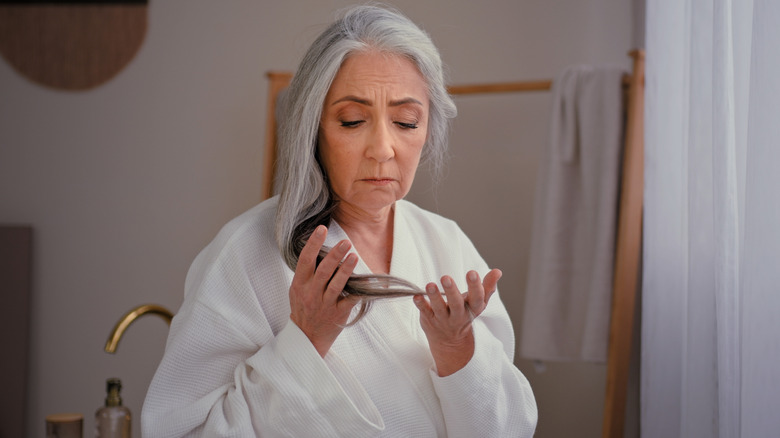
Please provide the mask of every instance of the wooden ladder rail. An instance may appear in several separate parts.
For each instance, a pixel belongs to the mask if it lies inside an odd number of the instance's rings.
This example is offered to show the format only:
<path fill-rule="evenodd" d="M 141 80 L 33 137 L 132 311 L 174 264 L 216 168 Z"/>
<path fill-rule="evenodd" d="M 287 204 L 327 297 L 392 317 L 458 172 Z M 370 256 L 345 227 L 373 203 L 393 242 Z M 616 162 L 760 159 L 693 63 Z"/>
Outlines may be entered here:
<path fill-rule="evenodd" d="M 629 53 L 633 58 L 633 72 L 631 76 L 628 93 L 628 103 L 623 156 L 613 283 L 613 292 L 609 335 L 606 388 L 602 432 L 602 438 L 616 438 L 624 436 L 625 417 L 635 312 L 641 260 L 644 155 L 644 51 L 636 50 Z"/>

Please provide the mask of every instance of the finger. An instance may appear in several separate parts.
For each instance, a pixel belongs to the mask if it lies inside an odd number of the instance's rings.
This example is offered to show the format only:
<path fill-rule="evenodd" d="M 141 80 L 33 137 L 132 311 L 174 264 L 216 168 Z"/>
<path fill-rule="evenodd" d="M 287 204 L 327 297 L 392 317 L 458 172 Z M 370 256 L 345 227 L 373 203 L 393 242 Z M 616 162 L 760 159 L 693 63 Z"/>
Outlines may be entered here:
<path fill-rule="evenodd" d="M 464 300 L 453 279 L 449 276 L 444 276 L 441 280 L 446 296 L 450 314 L 457 316 L 461 315 L 465 312 L 464 305 Z"/>
<path fill-rule="evenodd" d="M 345 324 L 348 322 L 349 316 L 352 310 L 356 305 L 362 301 L 362 297 L 355 295 L 350 294 L 345 296 L 341 295 L 336 296 L 337 301 L 334 305 L 337 310 L 337 314 L 342 316 L 347 319 L 342 323 Z"/>
<path fill-rule="evenodd" d="M 466 299 L 471 310 L 476 313 L 479 314 L 485 306 L 486 300 L 486 296 L 483 284 L 480 280 L 477 272 L 472 270 L 467 273 L 468 294 Z"/>
<path fill-rule="evenodd" d="M 429 304 L 425 299 L 424 295 L 416 295 L 413 297 L 413 301 L 423 317 L 429 319 L 433 317 L 433 311 Z"/>
<path fill-rule="evenodd" d="M 349 295 L 345 297 L 339 296 L 338 300 L 336 305 L 341 309 L 347 309 L 351 310 L 355 305 L 361 302 L 361 297 L 354 295 Z"/>
<path fill-rule="evenodd" d="M 449 314 L 447 306 L 436 284 L 434 283 L 429 283 L 426 287 L 426 292 L 429 299 L 429 304 L 435 316 L 445 317 Z"/>
<path fill-rule="evenodd" d="M 317 256 L 327 236 L 327 228 L 321 225 L 316 228 L 307 241 L 299 256 L 298 262 L 296 268 L 296 275 L 311 275 L 314 271 L 316 267 L 316 262 Z"/>
<path fill-rule="evenodd" d="M 503 274 L 501 270 L 497 269 L 492 269 L 485 277 L 483 281 L 483 286 L 485 293 L 485 304 L 489 301 L 490 296 L 497 290 L 497 284 Z"/>
<path fill-rule="evenodd" d="M 338 300 L 357 263 L 358 258 L 354 253 L 348 255 L 344 261 L 338 268 L 337 270 L 330 280 L 325 290 L 324 297 L 325 304 L 335 304 Z"/>
<path fill-rule="evenodd" d="M 319 264 L 315 272 L 315 278 L 323 287 L 328 283 L 341 262 L 351 247 L 351 243 L 347 240 L 342 240 L 336 244 L 334 248 L 331 249 Z"/>

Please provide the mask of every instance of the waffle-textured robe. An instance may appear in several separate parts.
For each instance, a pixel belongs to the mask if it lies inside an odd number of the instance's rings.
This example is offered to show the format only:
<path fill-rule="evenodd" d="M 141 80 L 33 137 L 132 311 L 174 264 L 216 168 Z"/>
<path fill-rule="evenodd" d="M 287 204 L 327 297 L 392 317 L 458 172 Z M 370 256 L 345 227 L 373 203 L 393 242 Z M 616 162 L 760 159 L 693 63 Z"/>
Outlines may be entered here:
<path fill-rule="evenodd" d="M 343 330 L 325 357 L 321 357 L 303 332 L 290 320 L 289 287 L 294 273 L 283 262 L 274 240 L 273 224 L 278 198 L 271 198 L 231 221 L 197 257 L 187 276 L 184 301 L 171 326 L 165 353 L 147 394 L 142 413 L 143 436 L 266 437 L 532 437 L 538 413 L 532 391 L 525 377 L 512 363 L 515 342 L 511 322 L 498 294 L 493 294 L 485 311 L 473 322 L 476 352 L 466 367 L 449 376 L 439 378 L 419 318 L 419 312 L 410 297 L 377 301 L 363 320 Z M 484 276 L 489 268 L 457 224 L 402 200 L 395 204 L 391 274 L 423 286 L 449 273 L 462 292 L 466 290 L 465 275 L 472 268 Z M 331 246 L 347 236 L 337 223 L 331 222 L 326 245 Z M 354 272 L 370 273 L 361 258 Z"/>

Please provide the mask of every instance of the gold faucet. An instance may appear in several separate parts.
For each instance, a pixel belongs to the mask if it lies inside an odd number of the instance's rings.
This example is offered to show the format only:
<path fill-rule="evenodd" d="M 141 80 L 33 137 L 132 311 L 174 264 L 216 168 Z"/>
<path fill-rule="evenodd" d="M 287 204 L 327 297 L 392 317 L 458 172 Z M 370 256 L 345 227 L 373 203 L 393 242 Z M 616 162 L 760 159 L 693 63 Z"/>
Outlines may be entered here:
<path fill-rule="evenodd" d="M 169 326 L 170 326 L 173 317 L 173 313 L 161 306 L 152 304 L 145 304 L 132 309 L 123 316 L 118 322 L 110 334 L 105 346 L 105 352 L 114 354 L 122 336 L 131 323 L 140 317 L 146 314 L 155 314 L 164 319 Z"/>

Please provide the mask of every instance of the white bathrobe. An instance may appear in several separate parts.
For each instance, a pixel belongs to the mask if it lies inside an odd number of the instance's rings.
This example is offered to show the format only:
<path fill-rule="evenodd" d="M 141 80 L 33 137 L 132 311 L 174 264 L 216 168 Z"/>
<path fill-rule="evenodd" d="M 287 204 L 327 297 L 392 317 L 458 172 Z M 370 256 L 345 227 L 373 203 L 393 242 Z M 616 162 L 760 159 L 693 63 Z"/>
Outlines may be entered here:
<path fill-rule="evenodd" d="M 166 351 L 147 394 L 142 413 L 143 436 L 266 437 L 532 437 L 538 414 L 529 382 L 512 363 L 515 345 L 512 325 L 497 293 L 491 297 L 488 307 L 473 323 L 476 351 L 466 367 L 447 377 L 438 377 L 416 309 L 410 297 L 378 301 L 357 325 L 344 329 L 323 359 L 304 334 L 291 320 L 288 290 L 294 273 L 283 262 L 274 241 L 273 224 L 278 198 L 269 199 L 230 222 L 196 258 L 187 277 L 184 301 L 171 326 Z M 465 273 L 471 269 L 485 275 L 489 268 L 456 223 L 399 200 L 396 204 L 391 273 L 422 286 L 447 274 L 454 277 L 459 288 L 465 292 Z M 330 223 L 327 246 L 348 237 L 336 222 Z M 370 272 L 361 258 L 355 271 L 359 273 Z"/>

